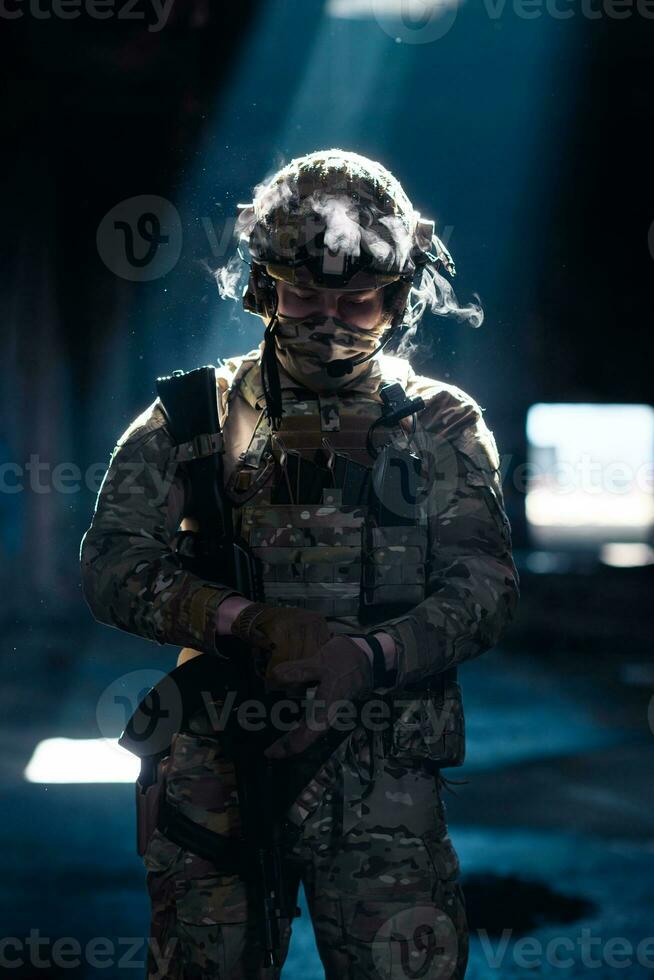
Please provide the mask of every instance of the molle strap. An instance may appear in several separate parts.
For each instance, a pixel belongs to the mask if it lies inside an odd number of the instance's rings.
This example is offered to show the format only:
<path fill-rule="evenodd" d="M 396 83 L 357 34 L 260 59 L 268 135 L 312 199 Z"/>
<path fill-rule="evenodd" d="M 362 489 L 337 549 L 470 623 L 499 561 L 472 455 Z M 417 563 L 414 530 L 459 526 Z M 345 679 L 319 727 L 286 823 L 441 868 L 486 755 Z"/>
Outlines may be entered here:
<path fill-rule="evenodd" d="M 340 431 L 340 417 L 339 400 L 335 396 L 323 395 L 319 395 L 320 420 L 321 432 L 329 432 Z"/>
<path fill-rule="evenodd" d="M 224 448 L 223 435 L 219 432 L 196 435 L 193 439 L 179 445 L 175 446 L 172 452 L 172 458 L 175 462 L 180 463 L 202 458 L 223 452 Z"/>
<path fill-rule="evenodd" d="M 264 456 L 270 445 L 270 433 L 266 431 L 264 426 L 265 420 L 265 413 L 261 412 L 253 433 L 247 448 L 242 455 L 242 459 L 243 465 L 255 469 L 260 467 Z"/>
<path fill-rule="evenodd" d="M 274 474 L 275 465 L 272 455 L 264 466 L 260 467 L 258 471 L 247 469 L 235 469 L 228 480 L 226 488 L 229 498 L 235 506 L 242 506 L 258 494 L 262 494 L 264 489 L 270 482 Z"/>

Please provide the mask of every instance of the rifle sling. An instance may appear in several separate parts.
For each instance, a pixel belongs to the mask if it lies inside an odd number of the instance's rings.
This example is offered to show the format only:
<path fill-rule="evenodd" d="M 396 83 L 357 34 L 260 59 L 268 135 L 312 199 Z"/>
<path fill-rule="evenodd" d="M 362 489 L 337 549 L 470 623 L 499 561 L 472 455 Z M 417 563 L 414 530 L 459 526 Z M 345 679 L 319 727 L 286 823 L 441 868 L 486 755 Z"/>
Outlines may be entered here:
<path fill-rule="evenodd" d="M 237 874 L 243 877 L 254 876 L 257 872 L 254 856 L 252 850 L 244 839 L 219 834 L 195 822 L 165 801 L 162 805 L 158 825 L 160 832 L 171 841 L 179 846 L 216 865 L 217 870 L 229 874 Z"/>

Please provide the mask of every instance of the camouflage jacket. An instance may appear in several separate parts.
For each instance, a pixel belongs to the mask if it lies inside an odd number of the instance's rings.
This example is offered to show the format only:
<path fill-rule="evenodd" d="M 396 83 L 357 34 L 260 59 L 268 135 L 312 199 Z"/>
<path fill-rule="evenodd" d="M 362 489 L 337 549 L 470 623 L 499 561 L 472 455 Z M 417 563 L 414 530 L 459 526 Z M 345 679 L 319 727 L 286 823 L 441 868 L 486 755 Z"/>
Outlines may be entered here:
<path fill-rule="evenodd" d="M 414 606 L 391 618 L 377 618 L 396 641 L 398 655 L 395 689 L 431 686 L 433 679 L 493 646 L 512 617 L 518 595 L 518 576 L 512 559 L 510 528 L 504 511 L 497 448 L 477 403 L 460 389 L 443 382 L 415 375 L 402 359 L 382 356 L 375 360 L 370 374 L 354 389 L 320 401 L 321 428 L 337 443 L 339 410 L 381 413 L 379 388 L 390 380 L 400 380 L 409 397 L 422 396 L 427 406 L 419 413 L 411 444 L 432 469 L 422 503 L 425 544 L 422 587 Z M 183 568 L 174 550 L 175 537 L 187 512 L 189 489 L 159 401 L 155 401 L 128 429 L 115 447 L 98 498 L 92 523 L 81 544 L 83 592 L 93 613 L 101 622 L 156 641 L 208 651 L 215 651 L 214 623 L 217 607 L 235 589 L 202 579 Z M 268 436 L 262 425 L 262 403 L 257 352 L 226 362 L 216 373 L 218 400 L 225 441 L 225 469 L 232 485 L 249 465 L 254 472 L 265 456 Z M 285 412 L 310 413 L 291 385 L 284 386 Z M 360 450 L 352 431 L 343 433 L 352 450 Z M 403 549 L 397 545 L 377 550 L 384 554 Z M 454 682 L 453 696 L 459 703 L 458 685 Z M 448 693 L 440 690 L 440 706 Z M 393 438 L 407 438 L 399 430 Z"/>

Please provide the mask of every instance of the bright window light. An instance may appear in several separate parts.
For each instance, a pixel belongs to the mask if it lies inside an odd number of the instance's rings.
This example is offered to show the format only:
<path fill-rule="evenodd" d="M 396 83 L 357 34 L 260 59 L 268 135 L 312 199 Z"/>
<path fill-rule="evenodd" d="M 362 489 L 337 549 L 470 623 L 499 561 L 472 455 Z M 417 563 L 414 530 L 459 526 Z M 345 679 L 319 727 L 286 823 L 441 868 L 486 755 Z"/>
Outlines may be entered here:
<path fill-rule="evenodd" d="M 654 564 L 654 549 L 644 543 L 630 542 L 613 542 L 602 545 L 600 552 L 600 562 L 615 567 L 639 567 Z"/>
<path fill-rule="evenodd" d="M 646 405 L 561 404 L 536 404 L 529 410 L 527 420 L 529 476 L 526 511 L 534 544 L 539 547 L 574 545 L 591 547 L 617 541 L 646 543 L 654 521 L 653 473 L 654 467 L 654 409 Z"/>
<path fill-rule="evenodd" d="M 140 766 L 138 759 L 118 744 L 115 739 L 86 739 L 52 738 L 39 742 L 24 772 L 25 780 L 34 783 L 117 783 L 134 782 L 139 774 Z"/>
<path fill-rule="evenodd" d="M 461 0 L 329 0 L 327 10 L 331 16 L 345 18 L 380 17 L 411 19 L 417 19 L 444 11 L 450 8 L 458 6 Z"/>

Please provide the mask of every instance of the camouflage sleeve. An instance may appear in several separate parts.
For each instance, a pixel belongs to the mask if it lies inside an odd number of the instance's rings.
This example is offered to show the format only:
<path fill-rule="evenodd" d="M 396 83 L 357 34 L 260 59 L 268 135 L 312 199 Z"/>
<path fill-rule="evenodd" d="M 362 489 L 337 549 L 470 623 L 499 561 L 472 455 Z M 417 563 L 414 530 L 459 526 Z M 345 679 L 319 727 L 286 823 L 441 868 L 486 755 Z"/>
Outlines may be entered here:
<path fill-rule="evenodd" d="M 100 489 L 91 525 L 82 540 L 80 552 L 83 594 L 95 618 L 106 624 L 163 644 L 169 643 L 215 653 L 215 613 L 220 602 L 235 591 L 197 577 L 183 568 L 173 549 L 173 538 L 185 513 L 186 486 L 172 457 L 173 444 L 161 409 L 156 401 L 128 429 L 116 446 Z"/>
<path fill-rule="evenodd" d="M 430 466 L 426 503 L 429 547 L 427 559 L 427 598 L 408 613 L 384 624 L 383 629 L 392 635 L 399 653 L 395 685 L 400 688 L 422 682 L 432 675 L 477 656 L 496 644 L 513 615 L 519 595 L 519 581 L 511 550 L 511 530 L 504 509 L 498 453 L 492 433 L 485 424 L 480 407 L 460 390 L 450 386 L 428 402 L 416 434 L 417 447 Z"/>

